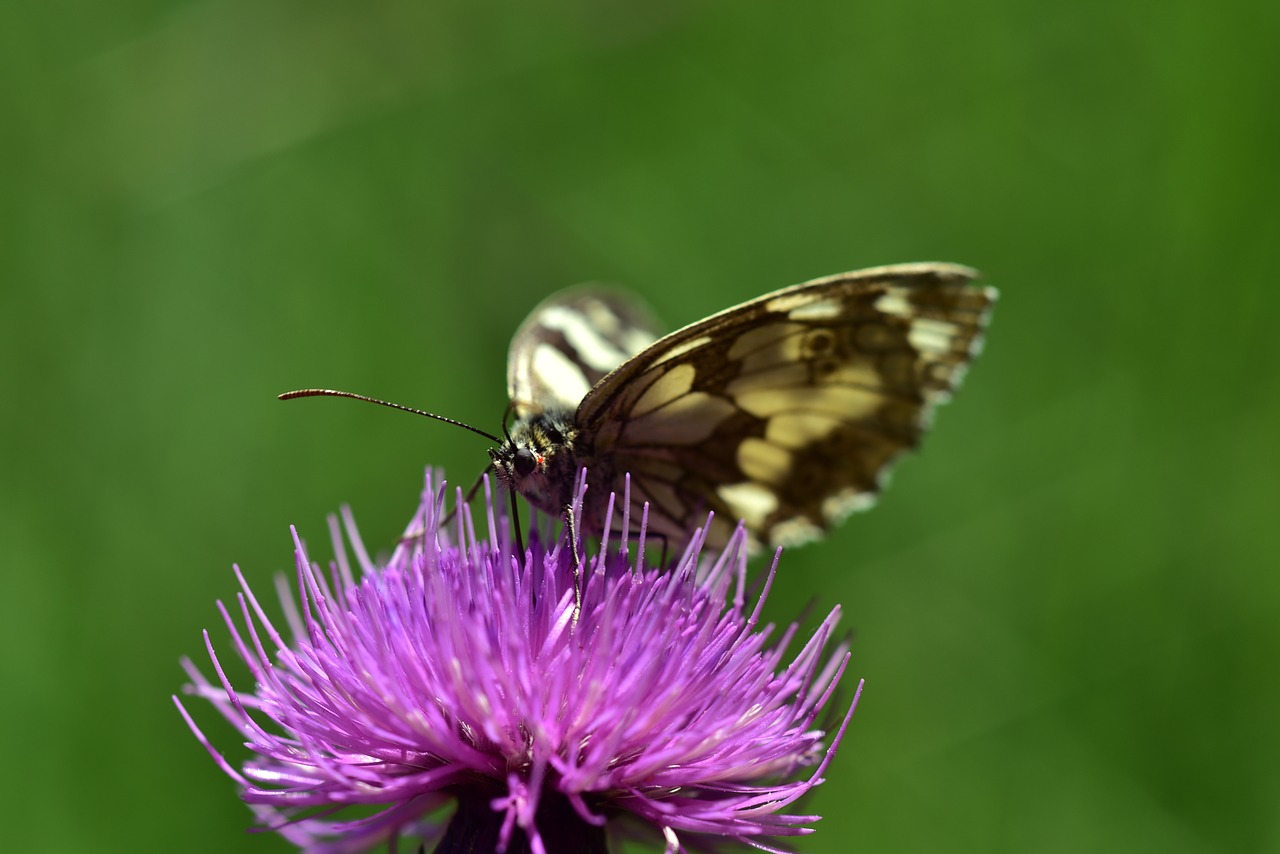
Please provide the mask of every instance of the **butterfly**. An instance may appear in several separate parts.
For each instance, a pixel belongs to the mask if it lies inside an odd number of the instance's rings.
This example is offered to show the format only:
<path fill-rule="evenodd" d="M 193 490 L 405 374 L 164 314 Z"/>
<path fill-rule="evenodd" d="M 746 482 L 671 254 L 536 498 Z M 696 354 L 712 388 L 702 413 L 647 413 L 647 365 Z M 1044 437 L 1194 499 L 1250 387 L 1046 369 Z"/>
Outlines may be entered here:
<path fill-rule="evenodd" d="M 508 356 L 508 392 L 514 421 L 502 438 L 421 410 L 408 410 L 464 426 L 494 441 L 490 467 L 502 484 L 546 513 L 559 514 L 584 535 L 604 534 L 610 493 L 622 496 L 627 474 L 632 515 L 648 503 L 648 531 L 678 549 L 702 525 L 707 546 L 724 547 L 740 519 L 753 547 L 797 544 L 820 536 L 832 525 L 875 501 L 895 460 L 919 444 L 937 405 L 947 400 L 980 350 L 996 291 L 973 285 L 977 271 L 955 264 L 919 263 L 873 268 L 816 279 L 755 298 L 659 338 L 650 312 L 633 295 L 586 285 L 557 293 L 538 305 L 515 333 Z M 577 519 L 570 508 L 579 470 L 585 466 L 589 486 Z M 372 399 L 344 392 L 308 388 L 281 398 L 324 394 Z"/>

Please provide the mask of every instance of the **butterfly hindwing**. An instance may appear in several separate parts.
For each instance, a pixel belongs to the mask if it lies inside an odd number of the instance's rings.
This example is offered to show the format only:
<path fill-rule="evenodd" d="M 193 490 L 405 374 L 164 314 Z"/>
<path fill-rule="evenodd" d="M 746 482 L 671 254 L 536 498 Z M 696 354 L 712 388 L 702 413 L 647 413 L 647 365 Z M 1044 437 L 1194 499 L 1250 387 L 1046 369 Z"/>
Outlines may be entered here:
<path fill-rule="evenodd" d="M 917 445 L 937 404 L 947 399 L 977 351 L 995 291 L 970 286 L 977 273 L 952 264 L 914 264 L 879 268 L 823 278 L 775 292 L 727 310 L 664 337 L 605 376 L 583 398 L 575 416 L 577 461 L 587 467 L 598 492 L 609 492 L 623 473 L 631 473 L 633 505 L 648 500 L 650 529 L 680 541 L 713 510 L 716 515 L 708 541 L 722 545 L 738 518 L 745 519 L 755 541 L 773 544 L 799 542 L 818 536 L 831 524 L 872 502 L 896 457 Z"/>
<path fill-rule="evenodd" d="M 573 411 L 600 379 L 653 343 L 658 337 L 656 324 L 649 310 L 635 298 L 623 292 L 595 286 L 579 286 L 555 294 L 537 306 L 516 332 L 510 347 L 508 365 L 508 397 L 518 412 L 560 408 Z"/>

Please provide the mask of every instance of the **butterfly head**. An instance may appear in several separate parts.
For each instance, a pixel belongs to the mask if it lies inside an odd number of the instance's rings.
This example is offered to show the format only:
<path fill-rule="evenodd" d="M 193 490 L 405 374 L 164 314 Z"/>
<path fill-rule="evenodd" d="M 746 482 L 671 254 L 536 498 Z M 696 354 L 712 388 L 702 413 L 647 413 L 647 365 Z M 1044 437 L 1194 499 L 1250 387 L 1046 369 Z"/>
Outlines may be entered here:
<path fill-rule="evenodd" d="M 525 497 L 532 504 L 549 513 L 560 513 L 571 498 L 578 465 L 574 444 L 579 431 L 574 427 L 572 413 L 552 410 L 520 415 L 500 445 L 490 449 L 489 454 L 498 478 L 509 488 Z"/>

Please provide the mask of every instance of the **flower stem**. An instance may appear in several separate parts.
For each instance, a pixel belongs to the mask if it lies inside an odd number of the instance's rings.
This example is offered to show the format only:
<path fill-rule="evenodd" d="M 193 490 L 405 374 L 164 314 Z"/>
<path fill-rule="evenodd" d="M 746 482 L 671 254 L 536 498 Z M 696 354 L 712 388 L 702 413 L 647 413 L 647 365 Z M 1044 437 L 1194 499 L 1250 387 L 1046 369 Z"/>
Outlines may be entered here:
<path fill-rule="evenodd" d="M 441 841 L 435 849 L 433 854 L 492 854 L 496 852 L 504 815 L 492 808 L 490 798 L 479 792 L 459 792 L 458 807 Z M 565 796 L 552 792 L 545 792 L 540 799 L 535 821 L 547 852 L 581 852 L 585 854 L 608 854 L 605 828 L 584 822 Z M 528 835 L 518 828 L 514 828 L 505 854 L 533 854 Z"/>

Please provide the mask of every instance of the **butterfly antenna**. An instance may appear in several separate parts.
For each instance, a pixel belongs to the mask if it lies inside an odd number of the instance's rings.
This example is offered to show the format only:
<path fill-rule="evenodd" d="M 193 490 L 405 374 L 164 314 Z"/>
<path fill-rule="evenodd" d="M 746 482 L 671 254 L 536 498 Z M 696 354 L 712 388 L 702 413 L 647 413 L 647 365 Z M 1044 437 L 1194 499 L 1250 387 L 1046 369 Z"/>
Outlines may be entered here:
<path fill-rule="evenodd" d="M 355 393 L 330 389 L 302 389 L 279 394 L 277 399 L 286 400 L 307 397 L 344 397 L 380 405 L 437 420 L 460 427 L 482 436 L 495 443 L 502 443 L 503 439 L 465 423 L 426 411 Z M 523 561 L 524 547 L 515 490 L 510 493 L 512 515 L 515 526 L 515 533 L 517 552 Z M 491 466 L 483 472 L 469 491 L 464 503 L 469 503 L 477 492 L 485 474 L 493 467 Z M 506 422 L 513 407 L 509 406 L 503 421 L 503 433 L 507 441 L 512 441 Z M 445 524 L 457 510 L 456 506 L 444 519 Z"/>
<path fill-rule="evenodd" d="M 507 406 L 504 412 L 501 424 L 503 433 L 508 441 L 513 441 L 508 427 L 508 423 L 517 405 L 516 401 L 510 401 Z"/>
<path fill-rule="evenodd" d="M 462 422 L 422 410 L 402 405 L 359 394 L 329 389 L 301 389 L 280 394 L 277 399 L 284 400 L 289 400 L 297 398 L 325 396 L 350 398 L 380 405 L 430 418 L 461 427 L 486 438 L 493 442 L 501 443 L 502 439 L 487 432 Z M 506 433 L 506 428 L 504 423 L 504 433 Z"/>
<path fill-rule="evenodd" d="M 522 565 L 524 560 L 525 552 L 522 535 L 522 526 L 521 526 L 515 489 L 509 490 L 511 510 L 514 524 L 514 530 L 516 542 L 516 552 L 518 563 Z"/>

